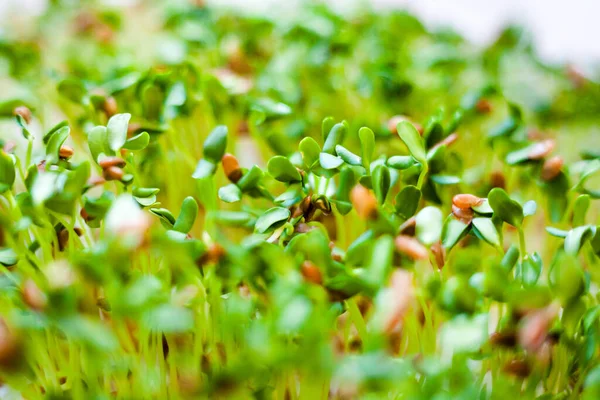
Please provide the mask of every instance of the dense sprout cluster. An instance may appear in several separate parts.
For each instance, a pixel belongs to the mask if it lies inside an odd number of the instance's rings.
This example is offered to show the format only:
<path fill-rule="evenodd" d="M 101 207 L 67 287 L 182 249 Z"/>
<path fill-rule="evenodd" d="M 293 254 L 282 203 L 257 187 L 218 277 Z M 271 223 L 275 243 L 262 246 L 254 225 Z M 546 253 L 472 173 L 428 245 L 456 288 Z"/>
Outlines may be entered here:
<path fill-rule="evenodd" d="M 5 387 L 25 398 L 263 398 L 296 399 L 400 398 L 413 399 L 597 398 L 600 394 L 600 298 L 600 228 L 598 224 L 600 141 L 596 126 L 600 109 L 600 85 L 571 68 L 548 66 L 538 60 L 524 32 L 511 26 L 488 48 L 476 49 L 451 31 L 428 32 L 413 16 L 399 12 L 339 15 L 321 5 L 307 5 L 291 19 L 268 19 L 178 2 L 140 3 L 131 8 L 77 7 L 54 0 L 44 14 L 0 36 L 3 97 L 0 106 L 0 376 Z"/>

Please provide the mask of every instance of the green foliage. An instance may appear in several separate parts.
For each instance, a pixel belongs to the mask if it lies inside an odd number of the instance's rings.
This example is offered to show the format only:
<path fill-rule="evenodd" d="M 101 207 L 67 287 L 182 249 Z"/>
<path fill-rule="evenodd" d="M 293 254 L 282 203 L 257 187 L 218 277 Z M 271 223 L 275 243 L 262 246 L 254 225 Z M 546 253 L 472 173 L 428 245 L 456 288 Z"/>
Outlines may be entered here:
<path fill-rule="evenodd" d="M 539 399 L 597 398 L 600 391 L 600 306 L 597 294 L 600 261 L 599 188 L 600 154 L 594 149 L 600 105 L 600 84 L 541 62 L 519 28 L 506 28 L 495 43 L 481 50 L 448 32 L 430 32 L 409 13 L 361 11 L 361 15 L 340 15 L 321 4 L 306 4 L 295 19 L 256 18 L 229 10 L 164 2 L 141 2 L 132 13 L 94 3 L 83 6 L 54 1 L 30 33 L 26 20 L 18 29 L 3 29 L 0 54 L 10 93 L 0 104 L 0 271 L 0 380 L 21 398 L 290 398 Z M 525 71 L 534 78 L 513 83 Z"/>

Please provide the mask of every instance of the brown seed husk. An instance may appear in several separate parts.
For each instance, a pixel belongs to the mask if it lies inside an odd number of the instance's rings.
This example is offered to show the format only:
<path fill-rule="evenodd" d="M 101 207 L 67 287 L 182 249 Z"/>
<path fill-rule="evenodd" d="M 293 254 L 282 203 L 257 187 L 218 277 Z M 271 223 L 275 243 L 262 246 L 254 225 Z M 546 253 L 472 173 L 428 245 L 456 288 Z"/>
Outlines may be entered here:
<path fill-rule="evenodd" d="M 123 170 L 121 168 L 114 166 L 105 169 L 103 175 L 104 177 L 107 181 L 120 180 L 123 178 L 124 174 Z"/>
<path fill-rule="evenodd" d="M 9 371 L 13 371 L 22 365 L 23 357 L 23 347 L 16 334 L 9 328 L 4 320 L 0 318 L 0 370 Z"/>
<path fill-rule="evenodd" d="M 243 174 L 238 161 L 236 157 L 229 153 L 223 155 L 222 160 L 221 160 L 224 172 L 227 177 L 231 182 L 236 183 L 240 180 Z"/>
<path fill-rule="evenodd" d="M 412 236 L 414 236 L 416 231 L 416 217 L 412 216 L 414 217 L 411 217 L 403 223 L 402 224 L 399 228 L 399 233 L 403 235 Z"/>
<path fill-rule="evenodd" d="M 142 128 L 141 124 L 137 123 L 130 123 L 128 124 L 127 133 L 127 137 L 129 138 L 133 136 L 134 136 L 134 134 Z"/>
<path fill-rule="evenodd" d="M 13 115 L 17 116 L 18 115 L 22 117 L 24 121 L 28 124 L 31 122 L 32 117 L 32 113 L 30 109 L 28 107 L 24 106 L 17 106 L 13 111 Z"/>
<path fill-rule="evenodd" d="M 375 197 L 368 189 L 361 185 L 356 185 L 351 191 L 350 196 L 351 202 L 357 213 L 362 219 L 367 219 L 372 218 L 376 215 L 377 211 L 377 201 Z"/>
<path fill-rule="evenodd" d="M 38 311 L 43 311 L 46 307 L 47 303 L 47 299 L 45 295 L 33 280 L 29 279 L 24 282 L 22 290 L 23 301 L 32 309 Z"/>
<path fill-rule="evenodd" d="M 531 160 L 539 160 L 544 158 L 550 154 L 554 148 L 556 143 L 551 139 L 547 139 L 536 143 L 530 151 L 527 157 Z"/>
<path fill-rule="evenodd" d="M 456 194 L 452 200 L 452 204 L 457 207 L 464 210 L 479 205 L 483 202 L 483 199 L 471 194 Z"/>
<path fill-rule="evenodd" d="M 489 339 L 492 345 L 500 346 L 512 348 L 516 346 L 517 342 L 517 337 L 516 332 L 511 330 L 509 331 L 495 332 L 491 335 Z"/>
<path fill-rule="evenodd" d="M 107 118 L 109 118 L 116 114 L 118 111 L 118 109 L 116 101 L 113 96 L 110 96 L 106 97 L 102 108 Z"/>
<path fill-rule="evenodd" d="M 500 188 L 505 189 L 506 185 L 506 180 L 504 174 L 500 171 L 495 171 L 491 173 L 490 178 L 490 185 L 492 188 L 496 188 L 496 187 Z"/>
<path fill-rule="evenodd" d="M 450 146 L 451 145 L 457 141 L 459 137 L 457 133 L 452 133 L 446 137 L 434 146 L 433 145 L 434 148 L 438 147 L 442 145 Z"/>
<path fill-rule="evenodd" d="M 543 344 L 547 337 L 551 323 L 556 316 L 558 311 L 557 307 L 555 305 L 551 305 L 543 309 L 534 311 L 525 316 L 522 321 L 518 333 L 518 340 L 520 345 L 526 350 L 530 352 L 536 352 Z"/>
<path fill-rule="evenodd" d="M 389 287 L 389 297 L 390 303 L 386 305 L 390 307 L 390 311 L 386 317 L 383 328 L 385 333 L 390 334 L 396 331 L 400 328 L 400 324 L 410 307 L 414 297 L 413 277 L 412 273 L 402 269 L 395 269 L 392 274 Z"/>
<path fill-rule="evenodd" d="M 546 160 L 542 166 L 541 177 L 543 180 L 548 181 L 552 180 L 559 175 L 564 164 L 564 160 L 559 156 L 555 156 Z"/>
<path fill-rule="evenodd" d="M 518 360 L 513 360 L 504 365 L 503 370 L 506 373 L 522 378 L 528 377 L 531 372 L 531 368 L 529 364 L 526 360 L 520 360 L 516 359 Z"/>
<path fill-rule="evenodd" d="M 472 223 L 471 222 L 474 217 L 474 211 L 470 208 L 466 209 L 462 209 L 454 205 L 452 205 L 452 212 L 453 216 L 462 222 L 466 224 Z"/>
<path fill-rule="evenodd" d="M 413 237 L 408 236 L 404 235 L 400 235 L 395 238 L 395 244 L 396 248 L 399 252 L 408 256 L 415 260 L 427 259 L 428 255 L 427 248 L 421 244 L 418 240 Z"/>
<path fill-rule="evenodd" d="M 493 109 L 493 107 L 490 101 L 484 98 L 482 98 L 476 103 L 475 108 L 478 113 L 483 114 L 489 114 Z"/>
<path fill-rule="evenodd" d="M 306 281 L 319 285 L 321 285 L 323 280 L 322 281 L 322 276 L 321 272 L 317 266 L 312 262 L 307 260 L 302 263 L 301 268 L 301 273 Z"/>
<path fill-rule="evenodd" d="M 67 145 L 64 145 L 60 147 L 59 152 L 59 157 L 63 159 L 68 159 L 72 157 L 74 153 L 74 149 L 71 147 Z"/>
<path fill-rule="evenodd" d="M 431 246 L 431 250 L 435 257 L 435 260 L 437 265 L 439 269 L 442 269 L 445 264 L 446 255 L 446 251 L 444 247 L 442 246 L 441 241 L 438 241 Z"/>
<path fill-rule="evenodd" d="M 90 177 L 87 182 L 87 185 L 92 186 L 96 186 L 104 184 L 106 181 L 107 180 L 103 177 L 95 176 L 94 177 Z"/>
<path fill-rule="evenodd" d="M 122 168 L 126 165 L 126 161 L 123 158 L 119 157 L 113 156 L 111 157 L 107 157 L 98 162 L 100 163 L 99 164 L 102 169 L 106 169 L 112 167 L 117 167 Z"/>
<path fill-rule="evenodd" d="M 224 247 L 217 243 L 212 243 L 209 247 L 206 254 L 205 253 L 206 258 L 206 262 L 213 263 L 218 263 L 226 254 Z"/>

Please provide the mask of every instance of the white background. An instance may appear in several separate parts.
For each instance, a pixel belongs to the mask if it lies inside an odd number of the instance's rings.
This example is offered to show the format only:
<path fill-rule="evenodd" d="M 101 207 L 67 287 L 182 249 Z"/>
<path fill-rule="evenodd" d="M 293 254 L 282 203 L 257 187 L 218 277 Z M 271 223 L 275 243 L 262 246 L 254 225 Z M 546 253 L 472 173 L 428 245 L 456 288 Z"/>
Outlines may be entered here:
<path fill-rule="evenodd" d="M 521 22 L 532 32 L 538 50 L 542 57 L 550 61 L 573 62 L 585 67 L 600 62 L 600 23 L 597 19 L 600 15 L 600 0 L 410 0 L 324 0 L 343 10 L 351 9 L 358 3 L 370 3 L 377 8 L 385 10 L 391 7 L 400 7 L 408 9 L 423 18 L 426 24 L 432 27 L 441 26 L 450 26 L 475 43 L 484 44 L 492 40 L 501 28 L 509 22 Z M 243 8 L 259 13 L 292 13 L 294 8 L 303 0 L 205 0 L 210 4 Z M 8 10 L 18 8 L 19 12 L 39 13 L 44 7 L 47 0 L 0 0 L 0 17 L 7 14 Z M 105 2 L 119 5 L 135 3 L 137 0 L 105 0 Z"/>

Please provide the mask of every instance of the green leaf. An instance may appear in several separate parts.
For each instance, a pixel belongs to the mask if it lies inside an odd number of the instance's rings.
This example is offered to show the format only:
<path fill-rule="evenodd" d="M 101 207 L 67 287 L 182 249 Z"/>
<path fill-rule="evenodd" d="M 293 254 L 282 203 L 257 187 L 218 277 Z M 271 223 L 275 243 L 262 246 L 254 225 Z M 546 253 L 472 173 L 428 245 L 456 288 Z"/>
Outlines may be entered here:
<path fill-rule="evenodd" d="M 0 148 L 0 186 L 4 186 L 5 190 L 0 189 L 0 193 L 11 188 L 13 185 L 16 178 L 16 173 L 13 159 L 10 155 L 6 153 Z"/>
<path fill-rule="evenodd" d="M 591 246 L 596 256 L 600 257 L 600 226 L 596 226 L 596 233 L 592 239 L 591 240 Z"/>
<path fill-rule="evenodd" d="M 421 165 L 426 166 L 427 164 L 427 157 L 424 145 L 423 139 L 412 123 L 405 121 L 401 121 L 397 126 L 397 130 L 398 134 L 402 140 L 406 145 L 413 158 L 418 161 Z"/>
<path fill-rule="evenodd" d="M 45 146 L 48 142 L 51 136 L 55 133 L 60 129 L 69 125 L 67 120 L 63 120 L 50 129 L 43 137 L 43 143 Z"/>
<path fill-rule="evenodd" d="M 501 261 L 501 266 L 507 273 L 511 271 L 514 267 L 519 259 L 520 253 L 519 248 L 513 244 L 509 248 L 506 252 Z"/>
<path fill-rule="evenodd" d="M 201 159 L 198 163 L 194 172 L 191 176 L 195 179 L 201 179 L 209 177 L 213 175 L 216 171 L 217 165 L 205 159 Z"/>
<path fill-rule="evenodd" d="M 595 329 L 598 321 L 600 320 L 600 306 L 597 305 L 589 308 L 583 318 L 582 324 L 584 332 L 587 334 L 591 333 L 591 331 Z"/>
<path fill-rule="evenodd" d="M 188 233 L 192 228 L 198 213 L 198 205 L 196 201 L 192 196 L 188 196 L 183 201 L 179 216 L 174 224 L 173 229 L 179 232 Z"/>
<path fill-rule="evenodd" d="M 156 202 L 157 198 L 155 195 L 151 195 L 146 197 L 141 197 L 133 196 L 136 202 L 140 205 L 144 207 L 148 207 L 154 205 Z"/>
<path fill-rule="evenodd" d="M 404 187 L 397 195 L 395 201 L 395 208 L 396 212 L 402 219 L 406 220 L 413 216 L 417 210 L 421 199 L 421 191 L 414 186 L 410 185 Z"/>
<path fill-rule="evenodd" d="M 356 183 L 356 176 L 354 172 L 351 168 L 347 167 L 341 169 L 340 173 L 339 184 L 337 188 L 336 195 L 337 200 L 349 201 L 349 195 L 351 190 Z"/>
<path fill-rule="evenodd" d="M 43 204 L 49 199 L 57 192 L 58 186 L 57 182 L 59 179 L 59 174 L 52 172 L 48 172 L 46 173 L 37 175 L 33 183 L 31 191 L 31 195 L 34 205 L 38 206 Z"/>
<path fill-rule="evenodd" d="M 416 236 L 420 242 L 428 246 L 440 240 L 441 236 L 442 236 L 443 220 L 442 212 L 436 207 L 429 206 L 421 210 L 416 216 Z"/>
<path fill-rule="evenodd" d="M 372 175 L 372 184 L 375 195 L 379 204 L 384 204 L 386 198 L 391 186 L 391 181 L 390 172 L 387 166 L 383 165 L 379 165 L 374 168 Z"/>
<path fill-rule="evenodd" d="M 268 163 L 267 168 L 270 175 L 275 179 L 281 182 L 299 182 L 303 180 L 300 174 L 287 157 L 277 155 L 271 158 Z"/>
<path fill-rule="evenodd" d="M 331 261 L 331 250 L 329 247 L 329 241 L 326 234 L 323 229 L 314 229 L 304 234 L 294 236 L 290 241 L 285 251 L 295 257 L 300 256 L 307 260 L 311 261 L 316 265 L 321 268 L 329 269 Z"/>
<path fill-rule="evenodd" d="M 142 323 L 145 328 L 152 331 L 166 333 L 182 333 L 192 330 L 194 326 L 194 320 L 192 311 L 188 309 L 166 304 L 163 304 L 145 312 L 142 316 Z"/>
<path fill-rule="evenodd" d="M 349 201 L 337 200 L 333 199 L 329 201 L 335 205 L 338 211 L 341 215 L 346 215 L 351 211 L 353 207 L 351 202 Z"/>
<path fill-rule="evenodd" d="M 122 308 L 128 312 L 135 311 L 140 311 L 154 303 L 161 301 L 164 297 L 164 286 L 161 280 L 153 275 L 141 275 L 127 285 L 124 289 L 119 301 L 114 305 L 116 309 Z"/>
<path fill-rule="evenodd" d="M 254 224 L 254 217 L 250 214 L 246 212 L 236 211 L 228 211 L 220 210 L 218 211 L 212 211 L 207 214 L 207 219 L 213 220 L 221 224 L 230 226 L 241 227 L 252 227 Z"/>
<path fill-rule="evenodd" d="M 589 208 L 591 201 L 590 196 L 586 194 L 577 197 L 573 206 L 573 225 L 576 226 L 583 225 L 585 222 L 585 217 Z"/>
<path fill-rule="evenodd" d="M 319 144 L 311 137 L 306 137 L 300 142 L 299 147 L 304 163 L 308 169 L 312 168 L 319 159 L 319 155 L 321 151 Z"/>
<path fill-rule="evenodd" d="M 534 148 L 539 144 L 534 143 L 530 145 L 518 150 L 511 152 L 507 154 L 505 160 L 507 164 L 512 165 L 517 165 L 525 163 L 530 161 L 529 155 Z"/>
<path fill-rule="evenodd" d="M 7 267 L 17 264 L 18 260 L 16 253 L 10 248 L 0 248 L 0 264 Z"/>
<path fill-rule="evenodd" d="M 368 254 L 368 250 L 375 236 L 374 231 L 372 230 L 368 230 L 363 233 L 355 240 L 350 245 L 346 253 L 346 261 L 347 265 L 352 266 L 357 266 L 363 264 Z"/>
<path fill-rule="evenodd" d="M 148 210 L 153 214 L 159 217 L 164 226 L 168 229 L 172 229 L 175 223 L 176 223 L 176 219 L 175 218 L 169 210 L 164 208 L 152 208 Z"/>
<path fill-rule="evenodd" d="M 392 156 L 387 160 L 386 164 L 391 168 L 399 170 L 404 170 L 409 168 L 414 165 L 416 161 L 415 160 L 412 156 Z"/>
<path fill-rule="evenodd" d="M 242 192 L 236 184 L 232 183 L 222 187 L 218 191 L 218 197 L 223 201 L 227 203 L 233 203 L 241 200 L 242 196 Z"/>
<path fill-rule="evenodd" d="M 329 116 L 329 117 L 324 118 L 321 125 L 321 132 L 323 141 L 324 143 L 331 130 L 335 124 L 335 120 L 333 117 Z"/>
<path fill-rule="evenodd" d="M 562 230 L 554 227 L 545 227 L 546 230 L 550 235 L 561 238 L 566 238 L 569 232 L 569 231 Z"/>
<path fill-rule="evenodd" d="M 150 135 L 146 132 L 142 132 L 132 137 L 126 141 L 122 148 L 130 150 L 141 150 L 145 149 L 148 145 L 150 140 Z"/>
<path fill-rule="evenodd" d="M 134 187 L 132 191 L 132 194 L 137 197 L 141 197 L 142 198 L 152 196 L 152 195 L 156 195 L 160 190 L 159 188 L 144 188 Z"/>
<path fill-rule="evenodd" d="M 64 143 L 68 137 L 70 133 L 70 128 L 67 126 L 61 128 L 51 136 L 46 147 L 46 161 L 50 164 L 54 164 L 58 162 L 60 158 L 59 155 L 60 148 Z"/>
<path fill-rule="evenodd" d="M 116 151 L 120 150 L 126 142 L 127 138 L 127 132 L 129 121 L 132 115 L 128 113 L 114 114 L 109 120 L 107 124 L 107 134 L 108 146 L 111 150 Z"/>
<path fill-rule="evenodd" d="M 272 100 L 272 99 L 264 97 L 255 100 L 251 107 L 252 110 L 257 111 L 264 113 L 266 117 L 270 118 L 274 118 L 286 116 L 292 114 L 292 109 L 286 104 Z"/>
<path fill-rule="evenodd" d="M 547 212 L 550 218 L 550 221 L 557 224 L 562 218 L 568 207 L 568 197 L 564 195 L 570 190 L 570 184 L 568 179 L 564 172 L 562 172 L 556 177 L 548 182 L 543 182 L 541 185 L 543 192 L 547 199 Z"/>
<path fill-rule="evenodd" d="M 501 137 L 506 137 L 510 135 L 518 129 L 520 125 L 520 120 L 511 116 L 510 116 L 497 125 L 491 129 L 488 135 L 488 138 L 493 139 Z"/>
<path fill-rule="evenodd" d="M 552 294 L 548 286 L 537 285 L 525 287 L 520 287 L 520 285 L 512 285 L 505 289 L 505 296 L 509 306 L 517 310 L 524 310 L 538 309 L 547 306 L 552 300 Z"/>
<path fill-rule="evenodd" d="M 260 233 L 265 233 L 278 227 L 282 225 L 287 221 L 290 216 L 290 210 L 286 208 L 278 207 L 273 207 L 261 215 L 257 220 L 255 226 L 255 232 Z"/>
<path fill-rule="evenodd" d="M 523 213 L 524 217 L 530 216 L 534 215 L 537 209 L 537 204 L 534 200 L 530 200 L 523 205 Z"/>
<path fill-rule="evenodd" d="M 89 216 L 98 219 L 103 219 L 115 199 L 115 196 L 112 192 L 104 191 L 101 196 L 94 198 L 84 196 L 84 207 Z"/>
<path fill-rule="evenodd" d="M 592 397 L 596 391 L 600 386 L 600 364 L 591 369 L 591 371 L 586 375 L 584 383 L 585 390 L 583 393 L 585 397 L 585 393 L 592 393 Z"/>
<path fill-rule="evenodd" d="M 228 131 L 227 127 L 223 125 L 219 125 L 213 129 L 204 142 L 203 150 L 203 154 L 206 159 L 214 164 L 216 164 L 220 162 L 225 152 L 227 144 L 227 139 Z"/>
<path fill-rule="evenodd" d="M 246 192 L 251 190 L 257 188 L 260 182 L 264 176 L 264 173 L 258 166 L 254 165 L 250 170 L 243 175 L 241 179 L 237 182 L 237 186 L 243 191 L 241 192 Z"/>
<path fill-rule="evenodd" d="M 107 128 L 103 126 L 94 126 L 88 133 L 88 145 L 93 158 L 95 162 L 98 162 L 98 159 L 101 154 L 108 155 L 115 154 L 108 148 L 107 141 Z"/>
<path fill-rule="evenodd" d="M 496 301 L 505 302 L 506 289 L 510 284 L 506 270 L 495 264 L 492 264 L 485 270 L 482 284 L 483 288 L 483 292 L 486 297 L 490 297 Z"/>
<path fill-rule="evenodd" d="M 432 170 L 442 170 L 444 166 L 446 155 L 448 154 L 447 145 L 443 144 L 442 145 L 436 146 L 430 149 L 427 153 L 427 161 L 430 166 Z"/>
<path fill-rule="evenodd" d="M 444 129 L 441 123 L 445 111 L 441 108 L 439 108 L 434 115 L 430 116 L 426 122 L 424 126 L 423 133 L 423 138 L 425 139 L 425 143 L 427 147 L 433 146 L 437 143 L 443 139 Z"/>
<path fill-rule="evenodd" d="M 489 202 L 487 198 L 483 199 L 482 203 L 476 206 L 471 207 L 471 209 L 480 214 L 487 215 L 491 215 L 493 214 L 493 210 L 489 204 Z"/>
<path fill-rule="evenodd" d="M 576 333 L 579 332 L 580 322 L 585 313 L 587 309 L 587 305 L 582 299 L 578 299 L 574 298 L 573 300 L 568 302 L 569 303 L 564 303 L 564 308 L 561 317 L 561 325 L 563 329 L 562 335 L 565 337 L 573 338 Z"/>
<path fill-rule="evenodd" d="M 333 154 L 336 145 L 340 144 L 343 142 L 348 130 L 347 123 L 341 122 L 343 123 L 338 123 L 333 126 L 325 138 L 322 152 L 326 153 Z"/>
<path fill-rule="evenodd" d="M 373 131 L 367 127 L 361 127 L 358 132 L 361 146 L 361 155 L 363 166 L 369 173 L 370 166 L 372 159 L 373 153 L 375 149 L 375 139 Z"/>
<path fill-rule="evenodd" d="M 446 354 L 471 353 L 475 353 L 479 352 L 481 348 L 488 340 L 488 318 L 487 314 L 481 314 L 471 317 L 461 315 L 454 318 L 443 325 L 440 334 L 440 343 Z"/>
<path fill-rule="evenodd" d="M 552 290 L 560 299 L 563 306 L 569 303 L 574 299 L 584 293 L 585 289 L 585 279 L 583 271 L 576 256 L 563 252 L 559 252 L 553 261 L 548 276 L 549 283 Z"/>
<path fill-rule="evenodd" d="M 516 277 L 522 281 L 525 286 L 534 286 L 538 281 L 542 271 L 543 266 L 542 261 L 540 257 L 537 253 L 533 253 L 525 256 L 522 262 L 517 265 Z"/>
<path fill-rule="evenodd" d="M 443 227 L 442 234 L 442 243 L 443 247 L 449 250 L 454 247 L 459 240 L 467 234 L 471 224 L 466 224 L 450 215 L 446 219 Z"/>
<path fill-rule="evenodd" d="M 68 338 L 82 343 L 97 350 L 108 351 L 114 350 L 117 346 L 118 342 L 111 331 L 104 325 L 97 321 L 85 317 L 77 316 L 73 316 L 59 320 L 58 325 Z"/>
<path fill-rule="evenodd" d="M 438 298 L 443 308 L 450 312 L 457 314 L 460 313 L 473 313 L 475 310 L 478 294 L 472 286 L 470 286 L 466 277 L 460 275 L 456 275 L 448 279 L 438 294 Z"/>
<path fill-rule="evenodd" d="M 456 176 L 435 174 L 436 175 L 430 175 L 430 179 L 435 183 L 442 185 L 453 185 L 457 184 L 461 182 L 461 178 Z"/>
<path fill-rule="evenodd" d="M 322 152 L 319 156 L 319 160 L 321 167 L 327 170 L 335 169 L 341 166 L 344 162 L 341 158 L 328 153 Z"/>
<path fill-rule="evenodd" d="M 472 221 L 473 227 L 479 234 L 480 237 L 493 246 L 497 248 L 501 247 L 500 238 L 495 226 L 489 218 L 474 218 Z"/>
<path fill-rule="evenodd" d="M 336 154 L 345 162 L 350 165 L 357 166 L 361 166 L 362 164 L 362 158 L 340 145 L 336 145 L 335 148 Z"/>
<path fill-rule="evenodd" d="M 511 199 L 503 189 L 499 188 L 494 188 L 489 192 L 488 199 L 489 203 L 494 212 L 494 217 L 497 217 L 511 225 L 520 228 L 524 217 L 523 213 L 523 209 L 519 203 Z"/>
<path fill-rule="evenodd" d="M 579 251 L 586 241 L 591 240 L 595 236 L 596 232 L 596 226 L 590 225 L 583 226 L 577 227 L 569 231 L 565 238 L 564 249 L 566 253 L 573 256 L 577 255 Z"/>
<path fill-rule="evenodd" d="M 83 84 L 80 80 L 73 78 L 68 78 L 63 80 L 58 84 L 57 89 L 59 93 L 75 103 L 81 104 L 87 92 Z"/>
<path fill-rule="evenodd" d="M 388 235 L 384 235 L 376 240 L 372 248 L 370 261 L 362 277 L 367 284 L 375 290 L 384 285 L 391 269 L 394 250 L 394 242 L 392 237 Z"/>
<path fill-rule="evenodd" d="M 579 180 L 572 190 L 584 191 L 584 185 L 587 179 L 588 179 L 597 172 L 600 171 L 600 159 L 595 159 L 588 161 L 582 162 L 583 164 L 579 178 Z"/>

